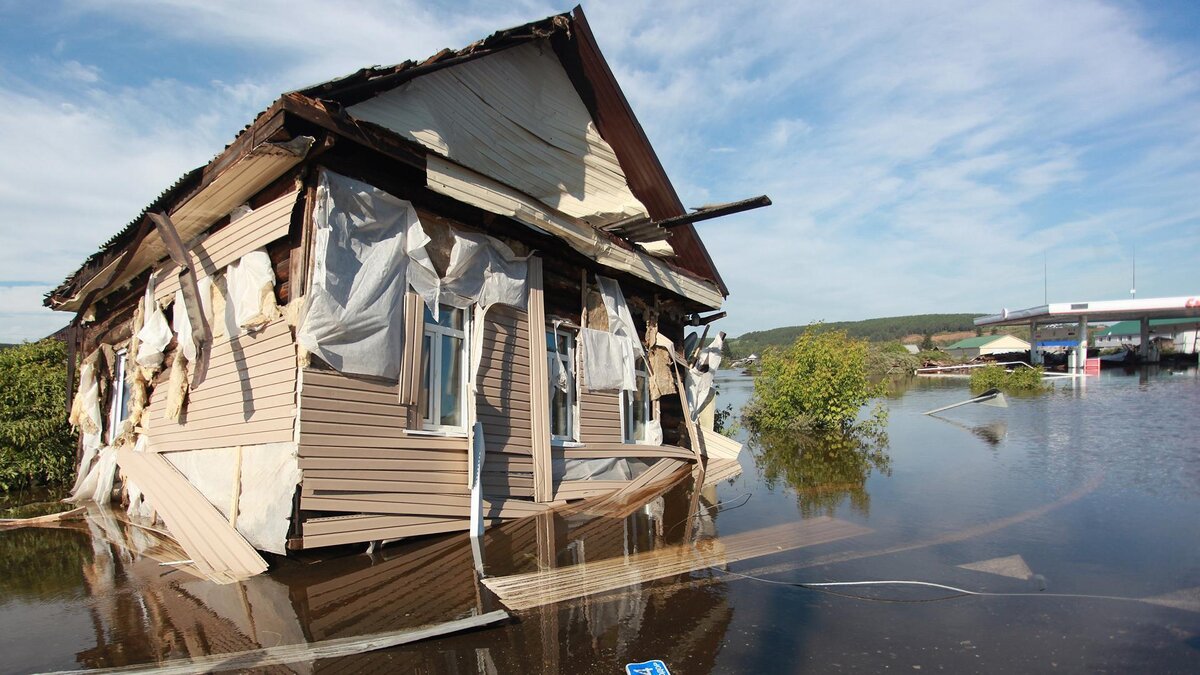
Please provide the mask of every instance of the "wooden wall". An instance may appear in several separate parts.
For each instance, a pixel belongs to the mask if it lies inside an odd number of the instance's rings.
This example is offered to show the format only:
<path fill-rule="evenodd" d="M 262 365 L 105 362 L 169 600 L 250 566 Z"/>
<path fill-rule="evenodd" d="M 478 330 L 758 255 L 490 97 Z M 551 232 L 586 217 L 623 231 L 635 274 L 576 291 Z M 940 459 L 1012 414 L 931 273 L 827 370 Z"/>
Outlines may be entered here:
<path fill-rule="evenodd" d="M 279 318 L 256 334 L 222 339 L 213 344 L 206 378 L 198 388 L 189 392 L 185 411 L 178 422 L 166 418 L 169 368 L 165 368 L 156 381 L 142 425 L 148 432 L 151 450 L 164 452 L 293 441 L 296 415 L 296 350 L 290 327 Z"/>

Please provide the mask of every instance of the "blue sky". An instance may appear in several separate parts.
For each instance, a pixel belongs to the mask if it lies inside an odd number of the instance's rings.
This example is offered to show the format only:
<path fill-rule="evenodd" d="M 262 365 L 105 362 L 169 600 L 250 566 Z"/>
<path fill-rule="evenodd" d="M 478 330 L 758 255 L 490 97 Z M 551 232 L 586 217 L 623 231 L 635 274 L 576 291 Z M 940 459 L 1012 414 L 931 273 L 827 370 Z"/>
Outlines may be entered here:
<path fill-rule="evenodd" d="M 1043 256 L 1047 257 L 1051 301 L 1128 298 L 1132 247 L 1137 246 L 1138 297 L 1200 294 L 1200 6 L 1189 2 L 782 2 L 733 0 L 717 3 L 613 1 L 585 5 L 594 32 L 686 205 L 695 206 L 768 193 L 775 206 L 698 226 L 732 293 L 723 329 L 732 334 L 782 325 L 944 311 L 994 312 L 1043 302 Z M 371 65 L 394 63 L 466 44 L 499 29 L 570 8 L 543 2 L 461 3 L 169 0 L 97 0 L 37 3 L 0 1 L 0 342 L 37 338 L 65 324 L 69 316 L 41 309 L 41 297 L 183 172 L 206 162 L 278 94 Z"/>

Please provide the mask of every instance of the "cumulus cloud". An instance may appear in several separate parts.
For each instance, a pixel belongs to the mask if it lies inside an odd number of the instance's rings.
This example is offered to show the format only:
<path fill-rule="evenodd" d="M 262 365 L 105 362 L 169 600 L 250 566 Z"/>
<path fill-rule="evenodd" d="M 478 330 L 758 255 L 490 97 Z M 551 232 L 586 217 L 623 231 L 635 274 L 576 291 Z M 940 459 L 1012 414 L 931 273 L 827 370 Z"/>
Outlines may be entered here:
<path fill-rule="evenodd" d="M 933 3 L 732 1 L 699 8 L 681 0 L 647 3 L 622 0 L 587 7 L 596 36 L 685 203 L 692 206 L 768 193 L 776 206 L 698 225 L 733 295 L 724 329 L 733 334 L 777 325 L 934 311 L 990 311 L 1042 302 L 1042 255 L 1049 255 L 1053 297 L 1125 297 L 1129 245 L 1138 244 L 1141 294 L 1191 293 L 1189 270 L 1200 251 L 1200 82 L 1194 50 L 1168 42 L 1136 4 L 1094 0 Z M 0 271 L 6 279 L 60 279 L 182 172 L 207 160 L 279 93 L 375 64 L 393 63 L 465 44 L 495 30 L 561 11 L 561 7 L 533 0 L 448 7 L 411 2 L 79 0 L 59 11 L 85 34 L 57 36 L 40 69 L 58 68 L 57 78 L 16 77 L 30 63 L 0 49 L 0 123 L 17 133 L 0 156 Z M 113 24 L 129 47 L 200 66 L 174 77 L 128 62 L 119 69 L 85 54 L 86 31 Z M 10 336 L 19 312 L 37 312 L 30 291 L 0 287 L 7 294 L 0 321 Z"/>

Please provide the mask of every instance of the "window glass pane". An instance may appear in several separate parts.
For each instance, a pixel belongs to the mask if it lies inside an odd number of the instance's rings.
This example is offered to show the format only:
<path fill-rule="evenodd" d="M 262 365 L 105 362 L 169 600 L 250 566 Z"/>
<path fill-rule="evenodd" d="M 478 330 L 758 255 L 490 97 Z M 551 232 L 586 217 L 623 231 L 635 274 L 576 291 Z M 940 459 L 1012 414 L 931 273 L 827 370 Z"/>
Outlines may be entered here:
<path fill-rule="evenodd" d="M 464 310 L 443 305 L 439 305 L 439 318 L 437 323 L 442 326 L 456 330 L 463 330 Z"/>
<path fill-rule="evenodd" d="M 630 438 L 634 440 L 645 440 L 645 430 L 647 419 L 648 397 L 647 387 L 648 383 L 646 377 L 643 373 L 637 373 L 636 390 L 629 393 L 632 400 L 631 431 Z"/>
<path fill-rule="evenodd" d="M 418 404 L 418 409 L 421 414 L 421 418 L 427 420 L 431 418 L 430 401 L 430 394 L 433 382 L 431 378 L 430 365 L 432 342 L 431 336 L 427 334 L 423 336 L 423 342 L 421 358 L 421 380 L 423 384 L 420 389 Z"/>
<path fill-rule="evenodd" d="M 570 435 L 569 424 L 569 408 L 567 395 L 556 387 L 551 387 L 551 408 L 550 412 L 551 430 L 552 435 L 559 437 L 567 437 Z"/>
<path fill-rule="evenodd" d="M 552 354 L 557 351 L 555 338 L 554 333 L 547 331 L 546 336 L 547 351 Z"/>
<path fill-rule="evenodd" d="M 441 375 L 440 419 L 438 423 L 444 426 L 462 426 L 461 403 L 462 359 L 463 339 L 455 337 L 442 336 L 440 373 Z"/>

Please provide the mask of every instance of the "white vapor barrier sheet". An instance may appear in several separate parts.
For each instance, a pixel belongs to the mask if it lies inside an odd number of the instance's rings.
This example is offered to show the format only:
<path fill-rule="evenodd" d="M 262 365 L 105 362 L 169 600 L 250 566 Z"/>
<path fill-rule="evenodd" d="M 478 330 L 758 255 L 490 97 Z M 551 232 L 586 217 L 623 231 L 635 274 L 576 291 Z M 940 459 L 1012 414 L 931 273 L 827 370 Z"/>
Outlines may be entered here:
<path fill-rule="evenodd" d="M 277 312 L 273 292 L 275 277 L 268 253 L 263 247 L 245 254 L 239 261 L 228 265 L 226 275 L 226 282 L 228 291 L 227 306 L 233 306 L 234 321 L 240 329 L 257 329 L 274 319 Z"/>
<path fill-rule="evenodd" d="M 172 325 L 177 338 L 180 350 L 189 363 L 195 363 L 197 355 L 197 349 L 193 337 L 193 331 L 188 313 L 186 309 L 184 296 L 182 289 L 175 292 Z"/>
<path fill-rule="evenodd" d="M 154 292 L 156 276 L 152 274 L 148 282 L 145 296 L 143 300 L 143 326 L 137 335 L 139 343 L 136 360 L 139 366 L 150 368 L 158 368 L 162 364 L 164 350 L 171 339 L 171 331 L 164 314 L 155 299 Z"/>
<path fill-rule="evenodd" d="M 701 411 L 708 402 L 712 395 L 714 377 L 721 363 L 721 354 L 724 343 L 723 332 L 706 347 L 700 351 L 696 361 L 696 366 L 688 369 L 685 374 L 685 383 L 693 420 L 698 419 Z"/>
<path fill-rule="evenodd" d="M 428 239 L 411 204 L 370 185 L 324 170 L 319 182 L 314 212 L 315 244 L 314 270 L 305 315 L 297 337 L 301 345 L 341 372 L 397 379 L 401 364 L 403 317 L 403 297 L 408 283 L 429 302 L 431 294 L 436 304 L 437 287 L 429 288 L 426 271 L 421 264 L 409 265 L 412 256 L 422 257 Z"/>
<path fill-rule="evenodd" d="M 485 309 L 495 304 L 502 304 L 524 309 L 527 303 L 527 287 L 528 257 L 517 257 L 508 246 L 498 240 L 483 234 L 463 232 L 452 230 L 454 241 L 446 274 L 441 281 L 440 302 L 464 308 L 476 302 Z"/>
<path fill-rule="evenodd" d="M 619 284 L 616 280 L 596 274 L 597 281 L 609 320 L 609 330 L 614 334 L 625 337 L 632 341 L 634 351 L 638 356 L 642 356 L 644 352 L 631 315 Z"/>
<path fill-rule="evenodd" d="M 116 450 L 110 446 L 105 446 L 99 450 L 98 458 L 69 499 L 72 503 L 79 503 L 85 501 L 93 501 L 99 504 L 109 504 L 117 467 L 116 462 Z"/>
<path fill-rule="evenodd" d="M 636 390 L 635 357 L 630 339 L 607 332 L 581 328 L 580 333 L 583 351 L 583 377 L 586 388 L 590 391 L 608 391 L 621 390 L 632 391 Z"/>
<path fill-rule="evenodd" d="M 639 475 L 648 467 L 643 460 L 623 458 L 599 458 L 597 459 L 560 459 L 554 461 L 553 469 L 555 477 L 561 480 L 631 480 Z"/>
<path fill-rule="evenodd" d="M 286 540 L 292 508 L 293 493 L 301 477 L 295 443 L 274 443 L 241 447 L 240 491 L 236 528 L 256 549 L 286 555 Z M 162 453 L 209 502 L 228 519 L 237 473 L 237 447 Z"/>

